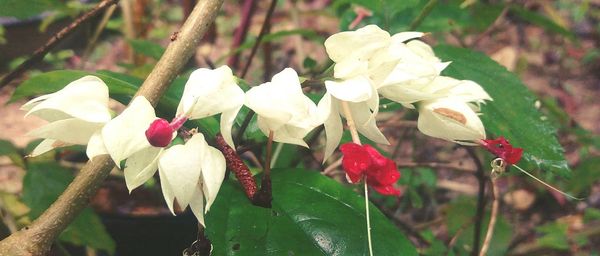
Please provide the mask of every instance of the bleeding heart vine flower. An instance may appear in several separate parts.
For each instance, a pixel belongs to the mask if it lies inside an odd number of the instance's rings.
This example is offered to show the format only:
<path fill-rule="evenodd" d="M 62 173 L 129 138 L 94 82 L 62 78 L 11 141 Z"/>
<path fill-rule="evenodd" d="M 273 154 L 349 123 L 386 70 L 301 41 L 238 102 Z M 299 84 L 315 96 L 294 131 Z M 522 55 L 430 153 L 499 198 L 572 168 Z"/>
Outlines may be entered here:
<path fill-rule="evenodd" d="M 102 80 L 94 76 L 86 76 L 70 83 L 62 89 L 56 92 L 38 97 L 31 100 L 20 108 L 29 112 L 24 116 L 34 115 L 39 117 L 49 122 L 49 123 L 28 133 L 27 135 L 44 139 L 33 151 L 31 156 L 36 156 L 44 153 L 56 148 L 75 144 L 80 145 L 85 145 L 89 143 L 94 136 L 98 134 L 103 125 L 111 119 L 110 110 L 108 107 L 109 95 L 107 86 Z M 88 151 L 93 151 L 92 147 L 91 149 L 88 145 Z"/>
<path fill-rule="evenodd" d="M 208 210 L 215 199 L 225 173 L 225 160 L 220 151 L 208 145 L 202 134 L 196 133 L 183 145 L 177 145 L 167 148 L 186 119 L 185 117 L 176 118 L 171 122 L 156 117 L 153 106 L 143 97 L 139 96 L 135 98 L 122 113 L 104 126 L 101 140 L 107 152 L 119 167 L 121 160 L 125 160 L 124 174 L 127 187 L 131 191 L 141 185 L 153 176 L 158 169 L 161 180 L 161 186 L 165 200 L 170 210 L 174 214 L 173 202 L 176 198 L 178 203 L 183 209 L 189 205 L 200 223 L 204 225 L 203 214 Z M 206 206 L 204 209 L 204 198 L 206 198 Z"/>
<path fill-rule="evenodd" d="M 303 94 L 297 73 L 292 68 L 287 68 L 273 76 L 271 81 L 252 88 L 246 92 L 245 101 L 245 105 L 254 111 L 258 116 L 257 123 L 261 131 L 268 136 L 270 132 L 273 132 L 273 140 L 278 142 L 294 144 L 306 147 L 308 146 L 303 139 L 311 130 L 322 123 L 317 113 L 317 107 L 308 97 Z"/>
<path fill-rule="evenodd" d="M 233 148 L 234 145 L 231 134 L 231 130 L 236 116 L 244 103 L 245 96 L 243 91 L 239 86 L 231 70 L 228 66 L 222 66 L 214 70 L 202 68 L 194 71 L 186 83 L 182 97 L 178 107 L 176 116 L 180 117 L 184 117 L 190 120 L 200 119 L 221 113 L 220 124 L 220 130 L 226 142 Z"/>
<path fill-rule="evenodd" d="M 342 165 L 349 179 L 353 183 L 358 183 L 361 179 L 365 178 L 368 185 L 370 186 L 382 195 L 390 195 L 399 196 L 402 192 L 394 187 L 394 186 L 400 177 L 400 173 L 397 169 L 395 162 L 383 156 L 375 149 L 369 145 L 361 145 L 353 143 L 346 143 L 339 147 L 343 155 Z"/>

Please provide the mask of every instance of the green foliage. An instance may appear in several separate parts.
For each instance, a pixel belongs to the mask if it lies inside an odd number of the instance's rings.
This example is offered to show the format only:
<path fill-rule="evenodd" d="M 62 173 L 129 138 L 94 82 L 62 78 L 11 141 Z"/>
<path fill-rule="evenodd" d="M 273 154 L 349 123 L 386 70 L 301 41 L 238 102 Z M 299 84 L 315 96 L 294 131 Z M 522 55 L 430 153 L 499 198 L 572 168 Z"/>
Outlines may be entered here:
<path fill-rule="evenodd" d="M 430 2 L 426 0 L 415 0 L 403 1 L 389 0 L 379 1 L 357 0 L 339 0 L 334 2 L 333 8 L 341 14 L 340 29 L 347 30 L 349 25 L 357 16 L 354 10 L 354 6 L 361 6 L 372 11 L 373 15 L 364 19 L 359 25 L 358 28 L 368 24 L 376 24 L 383 28 L 391 33 L 395 33 L 409 30 L 411 22 L 418 17 L 423 9 Z M 430 13 L 424 19 L 420 25 L 416 29 L 419 31 L 431 32 L 461 30 L 465 29 L 479 31 L 485 30 L 488 26 L 492 24 L 502 11 L 502 5 L 485 3 L 480 1 L 462 8 L 463 0 L 452 0 L 450 1 L 437 1 Z"/>
<path fill-rule="evenodd" d="M 474 231 L 473 221 L 476 211 L 476 199 L 465 197 L 461 197 L 453 199 L 452 203 L 448 206 L 446 214 L 448 231 L 450 236 L 458 236 L 455 246 L 451 249 L 456 250 L 458 255 L 465 255 L 472 250 Z M 488 252 L 489 256 L 498 255 L 505 255 L 513 236 L 513 231 L 511 226 L 503 216 L 499 214 L 494 231 L 493 239 Z M 487 223 L 489 223 L 490 215 L 487 211 L 482 221 L 483 225 L 481 232 L 482 237 L 487 233 Z"/>
<path fill-rule="evenodd" d="M 493 100 L 482 106 L 482 119 L 491 139 L 500 136 L 505 136 L 514 146 L 524 148 L 523 161 L 520 166 L 530 169 L 536 168 L 551 172 L 566 177 L 571 173 L 563 154 L 564 150 L 556 138 L 556 129 L 546 121 L 542 120 L 541 115 L 534 105 L 536 98 L 519 79 L 516 75 L 510 72 L 484 54 L 466 49 L 442 45 L 435 47 L 436 54 L 443 60 L 452 60 L 452 64 L 444 70 L 443 74 L 459 79 L 473 80 L 479 84 L 489 93 Z"/>
<path fill-rule="evenodd" d="M 570 192 L 577 195 L 581 195 L 585 196 L 584 192 L 590 191 L 590 187 L 595 183 L 600 180 L 600 158 L 589 158 L 582 161 L 573 172 L 573 176 L 570 180 L 570 182 L 567 187 Z"/>
<path fill-rule="evenodd" d="M 130 45 L 135 51 L 135 52 L 152 58 L 156 60 L 160 59 L 165 50 L 162 46 L 156 43 L 147 40 L 137 39 L 132 39 L 128 41 Z"/>
<path fill-rule="evenodd" d="M 407 186 L 406 187 L 404 194 L 403 200 L 409 200 L 414 208 L 423 208 L 423 200 L 422 198 L 423 194 L 421 188 L 430 193 L 427 194 L 432 194 L 434 188 L 437 182 L 437 178 L 435 173 L 432 169 L 428 168 L 417 168 L 415 169 L 404 169 L 401 171 L 402 175 L 398 183 L 398 184 Z"/>
<path fill-rule="evenodd" d="M 575 34 L 571 31 L 568 30 L 555 22 L 549 18 L 538 13 L 533 11 L 530 11 L 520 6 L 516 5 L 511 5 L 510 8 L 511 13 L 513 13 L 524 20 L 530 23 L 541 27 L 550 32 L 556 33 L 564 36 L 570 39 L 575 39 Z"/>
<path fill-rule="evenodd" d="M 291 170 L 276 169 L 272 171 L 273 191 L 273 208 L 269 209 L 253 206 L 237 185 L 230 181 L 223 184 L 216 201 L 207 215 L 207 235 L 214 245 L 214 255 L 367 255 L 367 245 L 364 208 L 364 198 L 358 195 L 348 188 L 318 173 L 301 169 Z M 416 255 L 415 248 L 372 204 L 370 210 L 375 255 Z"/>
<path fill-rule="evenodd" d="M 20 19 L 30 18 L 31 17 L 42 13 L 42 12 L 55 9 L 61 5 L 61 1 L 55 0 L 0 0 L 0 17 L 14 17 Z"/>
<path fill-rule="evenodd" d="M 49 162 L 45 163 L 33 163 L 28 166 L 28 170 L 23 181 L 23 201 L 30 209 L 29 216 L 32 220 L 38 217 L 53 203 L 69 184 L 73 180 L 73 176 L 69 171 L 54 163 Z M 83 245 L 106 251 L 113 254 L 115 249 L 115 243 L 106 231 L 100 219 L 90 208 L 86 208 L 63 232 L 58 239 L 77 245 Z"/>
<path fill-rule="evenodd" d="M 537 239 L 537 242 L 540 246 L 554 249 L 563 250 L 568 250 L 569 246 L 567 234 L 568 225 L 569 224 L 565 223 L 552 222 L 535 228 L 537 231 L 543 234 L 542 236 Z"/>
<path fill-rule="evenodd" d="M 4 140 L 0 140 L 0 156 L 7 156 L 13 163 L 14 164 L 22 168 L 24 168 L 24 163 L 20 152 L 10 141 Z"/>
<path fill-rule="evenodd" d="M 70 70 L 59 70 L 44 73 L 33 77 L 25 81 L 16 89 L 11 98 L 11 102 L 21 99 L 37 95 L 51 93 L 60 90 L 69 83 L 86 75 L 95 75 L 102 79 L 108 87 L 112 98 L 124 104 L 128 103 L 142 83 L 142 80 L 134 77 L 123 74 L 107 71 L 101 71 L 94 73 L 84 71 Z M 174 81 L 172 85 L 161 99 L 157 106 L 157 115 L 169 118 L 174 116 L 182 94 L 186 79 L 184 78 L 179 78 Z M 200 120 L 189 121 L 188 123 L 192 128 L 196 127 L 208 137 L 214 137 L 219 130 L 219 125 L 217 120 L 213 117 L 208 117 Z"/>

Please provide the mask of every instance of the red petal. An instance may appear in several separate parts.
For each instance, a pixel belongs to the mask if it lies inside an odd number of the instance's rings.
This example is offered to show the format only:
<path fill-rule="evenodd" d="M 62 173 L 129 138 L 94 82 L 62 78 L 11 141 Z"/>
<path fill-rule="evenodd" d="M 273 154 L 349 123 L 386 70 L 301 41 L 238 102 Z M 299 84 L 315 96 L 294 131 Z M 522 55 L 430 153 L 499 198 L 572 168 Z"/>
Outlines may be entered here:
<path fill-rule="evenodd" d="M 372 163 L 370 158 L 364 149 L 364 148 L 357 144 L 353 143 L 346 143 L 341 146 L 340 149 L 343 155 L 342 164 L 343 168 L 353 182 L 358 182 L 363 174 Z"/>
<path fill-rule="evenodd" d="M 376 149 L 371 146 L 367 144 L 363 146 L 364 149 L 369 155 L 373 164 L 377 166 L 378 167 L 382 167 L 386 165 L 386 162 L 390 159 L 388 159 L 379 153 Z"/>
<path fill-rule="evenodd" d="M 507 154 L 505 161 L 506 161 L 510 164 L 514 164 L 513 165 L 519 162 L 521 158 L 523 153 L 523 149 L 521 148 L 513 148 L 512 151 Z"/>
<path fill-rule="evenodd" d="M 509 164 L 516 164 L 521 158 L 523 152 L 523 148 L 516 148 L 511 145 L 503 136 L 493 140 L 482 140 L 482 146 L 488 150 L 488 151 L 507 162 Z"/>
<path fill-rule="evenodd" d="M 389 186 L 370 186 L 374 189 L 379 193 L 383 195 L 388 195 L 399 196 L 401 195 L 401 191 L 400 190 L 395 188 L 391 185 L 387 185 Z"/>
<path fill-rule="evenodd" d="M 395 184 L 400 177 L 400 173 L 397 169 L 395 162 L 389 159 L 385 159 L 387 163 L 382 167 L 377 169 L 371 168 L 367 171 L 367 175 L 370 181 L 383 185 L 388 185 Z"/>

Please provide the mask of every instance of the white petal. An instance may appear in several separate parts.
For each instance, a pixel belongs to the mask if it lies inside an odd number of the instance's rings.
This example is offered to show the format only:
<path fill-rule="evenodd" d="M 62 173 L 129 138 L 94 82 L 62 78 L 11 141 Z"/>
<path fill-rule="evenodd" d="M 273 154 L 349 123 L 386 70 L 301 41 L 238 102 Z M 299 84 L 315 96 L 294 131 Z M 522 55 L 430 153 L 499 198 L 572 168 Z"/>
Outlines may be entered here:
<path fill-rule="evenodd" d="M 271 86 L 275 86 L 277 88 L 286 88 L 285 90 L 291 93 L 296 94 L 302 94 L 301 83 L 300 85 L 299 77 L 297 73 L 294 69 L 290 68 L 286 68 L 278 73 L 274 75 L 271 82 Z"/>
<path fill-rule="evenodd" d="M 332 98 L 329 93 L 326 93 L 319 103 L 318 105 L 319 111 L 319 116 L 324 119 L 324 124 L 326 136 L 326 145 L 324 153 L 324 158 L 323 162 L 329 158 L 333 153 L 339 144 L 343 133 L 343 127 L 337 104 L 337 100 Z"/>
<path fill-rule="evenodd" d="M 101 123 L 93 123 L 75 118 L 71 118 L 69 119 L 61 120 L 52 122 L 34 130 L 29 132 L 26 136 L 58 140 L 66 143 L 84 145 L 90 140 L 91 136 L 104 125 Z"/>
<path fill-rule="evenodd" d="M 204 146 L 205 148 L 204 153 L 202 156 L 202 170 L 201 174 L 202 182 L 202 188 L 204 192 L 204 196 L 206 197 L 206 203 L 205 212 L 209 212 L 208 211 L 215 200 L 217 195 L 225 176 L 226 166 L 226 162 L 224 157 L 222 153 L 218 149 L 208 146 L 204 141 Z M 193 195 L 199 197 L 202 195 L 198 194 L 199 195 Z"/>
<path fill-rule="evenodd" d="M 174 216 L 175 214 L 173 204 L 174 204 L 175 196 L 172 186 L 168 181 L 166 174 L 160 171 L 159 170 L 159 174 L 160 180 L 162 193 L 166 203 L 169 209 Z"/>
<path fill-rule="evenodd" d="M 109 97 L 108 92 L 108 88 L 103 81 L 96 77 L 92 76 L 86 76 L 82 78 L 72 82 L 59 91 L 50 95 L 42 96 L 32 100 L 24 105 L 23 108 L 30 109 L 26 116 L 32 114 L 39 116 L 43 118 L 49 111 L 41 111 L 44 110 L 50 110 L 62 112 L 76 118 L 91 122 L 107 122 L 111 118 L 108 106 Z"/>
<path fill-rule="evenodd" d="M 425 34 L 421 32 L 408 31 L 406 32 L 402 32 L 395 34 L 391 37 L 392 42 L 397 43 L 403 43 L 406 41 L 413 39 L 422 37 Z"/>
<path fill-rule="evenodd" d="M 342 61 L 335 64 L 334 69 L 334 77 L 340 79 L 344 79 L 351 78 L 358 75 L 364 75 L 368 71 L 369 63 L 365 60 L 357 58 L 347 58 Z"/>
<path fill-rule="evenodd" d="M 385 137 L 381 132 L 377 126 L 375 118 L 371 118 L 372 113 L 369 109 L 368 104 L 364 102 L 362 103 L 349 103 L 349 108 L 356 125 L 358 132 L 376 143 L 389 145 L 389 143 Z"/>
<path fill-rule="evenodd" d="M 102 138 L 100 129 L 98 129 L 91 137 L 87 144 L 86 153 L 86 154 L 90 160 L 99 155 L 108 154 L 108 152 L 105 147 Z"/>
<path fill-rule="evenodd" d="M 131 104 L 118 116 L 106 124 L 102 130 L 102 136 L 107 150 L 117 165 L 123 160 L 140 150 L 147 147 L 151 146 L 147 140 L 145 133 L 149 126 L 156 118 L 154 110 L 151 104 L 142 95 L 135 98 Z"/>
<path fill-rule="evenodd" d="M 199 119 L 241 107 L 244 101 L 244 91 L 238 86 L 230 68 L 226 66 L 223 66 L 214 70 L 206 69 L 199 69 L 193 72 L 186 84 L 182 98 L 178 107 L 177 116 L 184 114 L 191 119 Z"/>
<path fill-rule="evenodd" d="M 280 97 L 285 95 L 273 93 L 269 87 L 263 87 L 264 85 L 254 87 L 247 91 L 245 101 L 245 105 L 257 113 L 258 117 L 264 119 L 268 122 L 269 129 L 273 130 L 278 129 L 278 127 L 288 122 L 292 117 L 292 115 L 286 106 L 282 106 L 281 98 L 273 98 L 280 96 Z"/>
<path fill-rule="evenodd" d="M 304 129 L 287 125 L 285 125 L 274 131 L 274 135 L 273 140 L 277 142 L 284 143 L 293 144 L 301 146 L 308 148 L 308 146 L 303 139 L 312 129 Z"/>
<path fill-rule="evenodd" d="M 200 224 L 205 227 L 204 214 L 205 213 L 204 208 L 204 199 L 202 193 L 201 185 L 199 184 L 197 185 L 195 189 L 193 195 L 194 195 L 191 200 L 189 204 L 190 208 Z"/>
<path fill-rule="evenodd" d="M 225 111 L 221 114 L 220 123 L 220 130 L 223 137 L 227 144 L 233 148 L 235 148 L 232 136 L 232 127 L 235 121 L 235 119 L 237 115 L 240 110 L 242 105 L 241 105 L 237 108 Z"/>
<path fill-rule="evenodd" d="M 338 99 L 346 101 L 355 102 L 359 102 L 368 100 L 372 95 L 372 87 L 368 78 L 362 76 L 358 76 L 358 77 L 351 79 L 344 80 L 340 82 L 332 81 L 325 81 L 325 85 L 327 89 L 327 92 Z"/>
<path fill-rule="evenodd" d="M 160 182 L 168 184 L 179 204 L 183 208 L 187 207 L 193 195 L 194 190 L 198 183 L 202 169 L 203 161 L 201 157 L 204 153 L 206 143 L 202 134 L 198 133 L 191 137 L 184 145 L 176 145 L 166 150 L 160 157 L 158 163 L 159 171 L 161 174 L 161 178 L 166 178 Z"/>
<path fill-rule="evenodd" d="M 135 153 L 129 157 L 126 161 L 124 171 L 124 175 L 127 187 L 130 193 L 134 189 L 138 187 L 143 184 L 153 176 L 156 171 L 158 167 L 158 160 L 164 149 L 155 147 L 149 147 L 141 150 Z"/>
<path fill-rule="evenodd" d="M 30 157 L 35 157 L 41 155 L 54 149 L 58 147 L 64 146 L 63 145 L 63 144 L 52 139 L 46 139 L 41 142 L 36 147 L 29 156 Z"/>
<path fill-rule="evenodd" d="M 360 56 L 366 59 L 376 51 L 388 45 L 391 39 L 389 33 L 381 29 L 375 25 L 369 25 L 354 31 L 349 31 L 337 33 L 327 38 L 324 43 L 328 56 L 335 62 L 340 62 L 350 55 Z"/>
<path fill-rule="evenodd" d="M 425 102 L 419 106 L 419 110 L 418 129 L 423 133 L 430 136 L 460 143 L 463 141 L 472 142 L 480 140 L 485 138 L 485 130 L 481 121 L 475 112 L 465 103 L 458 100 L 454 100 L 450 98 L 442 99 Z"/>

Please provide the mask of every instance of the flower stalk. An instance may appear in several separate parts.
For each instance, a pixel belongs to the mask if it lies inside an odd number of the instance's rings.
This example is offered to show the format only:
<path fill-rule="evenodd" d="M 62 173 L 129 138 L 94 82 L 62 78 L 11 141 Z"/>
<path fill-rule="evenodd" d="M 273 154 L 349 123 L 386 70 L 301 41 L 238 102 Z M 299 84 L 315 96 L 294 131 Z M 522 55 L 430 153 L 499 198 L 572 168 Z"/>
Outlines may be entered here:
<path fill-rule="evenodd" d="M 362 145 L 359 137 L 358 132 L 347 101 L 341 101 L 341 105 L 346 119 L 347 124 L 351 134 L 352 140 L 355 144 Z M 369 254 L 371 256 L 373 255 L 370 220 L 369 207 L 369 199 L 368 190 L 367 177 L 365 176 L 363 181 L 364 185 L 365 209 L 367 235 Z"/>

